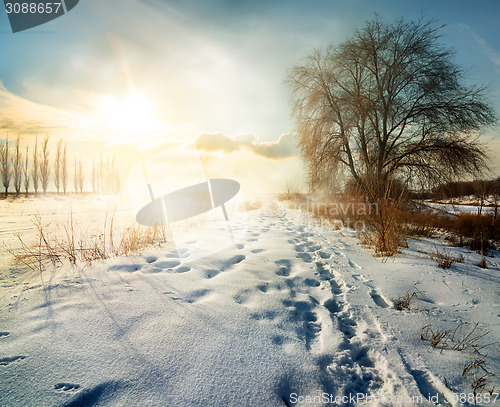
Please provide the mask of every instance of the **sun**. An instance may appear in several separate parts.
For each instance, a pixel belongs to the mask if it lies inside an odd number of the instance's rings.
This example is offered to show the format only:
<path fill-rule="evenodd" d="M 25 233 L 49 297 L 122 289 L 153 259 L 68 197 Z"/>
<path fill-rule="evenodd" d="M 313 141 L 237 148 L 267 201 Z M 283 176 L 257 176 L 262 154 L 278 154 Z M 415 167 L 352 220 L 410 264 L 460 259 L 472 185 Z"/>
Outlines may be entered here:
<path fill-rule="evenodd" d="M 145 94 L 131 90 L 128 94 L 120 97 L 105 95 L 98 98 L 97 105 L 97 112 L 98 120 L 107 136 L 113 142 L 122 143 L 138 142 L 147 140 L 159 136 L 163 127 L 162 123 L 155 115 L 154 103 L 151 98 Z"/>

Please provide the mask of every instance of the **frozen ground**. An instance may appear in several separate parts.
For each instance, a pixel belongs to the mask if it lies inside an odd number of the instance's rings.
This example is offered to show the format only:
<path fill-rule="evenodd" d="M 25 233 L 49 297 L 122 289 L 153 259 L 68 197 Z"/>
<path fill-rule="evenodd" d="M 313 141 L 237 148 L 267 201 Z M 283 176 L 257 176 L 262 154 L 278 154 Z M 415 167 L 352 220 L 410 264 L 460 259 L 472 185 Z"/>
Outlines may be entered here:
<path fill-rule="evenodd" d="M 452 330 L 460 322 L 478 322 L 480 332 L 491 332 L 482 340 L 486 343 L 500 340 L 500 277 L 497 258 L 488 258 L 489 269 L 478 268 L 479 255 L 452 248 L 454 256 L 462 252 L 465 261 L 443 271 L 427 255 L 442 242 L 429 240 L 415 241 L 400 256 L 384 262 L 371 256 L 351 232 L 327 230 L 300 214 L 275 205 L 248 212 L 248 231 L 241 241 L 212 256 L 189 262 L 189 245 L 177 253 L 168 249 L 150 251 L 139 256 L 100 261 L 89 267 L 64 267 L 40 274 L 26 273 L 14 280 L 11 271 L 2 275 L 0 330 L 0 406 L 278 406 L 361 405 L 475 405 L 453 401 L 460 393 L 471 394 L 468 378 L 461 375 L 464 364 L 470 359 L 467 351 L 436 350 L 420 338 L 421 328 L 430 321 L 434 330 Z M 390 300 L 408 291 L 415 282 L 422 293 L 412 302 L 413 311 L 397 311 Z M 496 344 L 485 349 L 487 369 L 500 373 L 500 347 Z M 9 224 L 4 211 L 1 223 L 2 239 L 19 226 Z M 9 208 L 10 214 L 23 211 L 23 203 Z M 491 378 L 490 385 L 498 386 L 498 378 Z M 493 400 L 478 405 L 494 405 Z"/>

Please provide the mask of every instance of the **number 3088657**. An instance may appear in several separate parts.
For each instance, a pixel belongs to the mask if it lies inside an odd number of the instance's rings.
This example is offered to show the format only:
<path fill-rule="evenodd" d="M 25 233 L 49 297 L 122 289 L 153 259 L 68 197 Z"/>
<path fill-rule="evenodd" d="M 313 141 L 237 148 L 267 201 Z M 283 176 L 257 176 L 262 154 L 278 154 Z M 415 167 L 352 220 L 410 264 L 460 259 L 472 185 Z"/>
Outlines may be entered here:
<path fill-rule="evenodd" d="M 47 14 L 58 13 L 62 5 L 62 2 L 46 3 L 9 3 L 11 2 L 5 4 L 7 14 Z"/>

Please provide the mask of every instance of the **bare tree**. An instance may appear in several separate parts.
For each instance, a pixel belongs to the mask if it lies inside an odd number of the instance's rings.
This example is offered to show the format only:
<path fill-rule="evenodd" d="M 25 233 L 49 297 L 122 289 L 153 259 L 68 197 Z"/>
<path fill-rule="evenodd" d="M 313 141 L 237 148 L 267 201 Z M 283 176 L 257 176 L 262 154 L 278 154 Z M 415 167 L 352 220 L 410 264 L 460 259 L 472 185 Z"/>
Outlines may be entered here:
<path fill-rule="evenodd" d="M 95 158 L 93 160 L 92 173 L 91 182 L 92 186 L 92 190 L 95 194 L 96 190 L 96 171 L 95 162 Z"/>
<path fill-rule="evenodd" d="M 74 185 L 75 193 L 79 192 L 78 191 L 79 182 L 78 181 L 78 172 L 77 161 L 75 157 L 74 166 Z"/>
<path fill-rule="evenodd" d="M 102 152 L 101 151 L 100 157 L 99 168 L 98 166 L 97 177 L 98 182 L 97 184 L 97 188 L 99 192 L 104 192 L 104 165 Z"/>
<path fill-rule="evenodd" d="M 488 190 L 488 182 L 484 180 L 478 180 L 474 182 L 474 194 L 478 201 L 477 210 L 478 208 L 478 215 L 481 215 L 487 199 L 489 191 Z"/>
<path fill-rule="evenodd" d="M 61 173 L 62 145 L 63 141 L 62 138 L 58 140 L 56 152 L 54 164 L 54 181 L 56 188 L 58 194 L 59 194 L 61 183 Z"/>
<path fill-rule="evenodd" d="M 7 136 L 4 147 L 3 145 L 0 152 L 0 164 L 2 179 L 2 183 L 5 189 L 5 199 L 8 195 L 8 188 L 9 188 L 12 171 L 10 165 L 11 161 L 10 157 L 9 150 L 8 136 Z"/>
<path fill-rule="evenodd" d="M 79 160 L 78 173 L 78 187 L 80 191 L 80 193 L 83 193 L 83 189 L 84 177 L 82 170 L 82 164 L 81 160 Z"/>
<path fill-rule="evenodd" d="M 67 151 L 67 143 L 65 143 L 61 162 L 61 178 L 64 195 L 67 191 L 68 177 L 68 172 Z"/>
<path fill-rule="evenodd" d="M 46 194 L 50 174 L 49 165 L 49 151 L 48 147 L 49 137 L 47 136 L 44 140 L 42 146 L 41 158 L 40 163 L 40 177 L 42 189 L 44 194 Z"/>
<path fill-rule="evenodd" d="M 15 146 L 14 155 L 12 158 L 13 170 L 13 179 L 16 196 L 19 196 L 21 192 L 22 180 L 22 173 L 23 161 L 22 154 L 20 148 L 20 136 L 18 135 Z"/>
<path fill-rule="evenodd" d="M 493 221 L 497 220 L 498 214 L 498 210 L 500 206 L 500 177 L 499 177 L 492 181 L 491 190 L 491 196 L 489 202 L 493 205 L 494 211 Z"/>
<path fill-rule="evenodd" d="M 26 197 L 30 196 L 29 195 L 30 178 L 29 171 L 29 148 L 30 147 L 26 146 L 26 152 L 24 165 L 23 169 L 24 181 L 24 185 Z"/>
<path fill-rule="evenodd" d="M 33 186 L 35 194 L 36 196 L 38 192 L 39 174 L 39 163 L 38 142 L 38 136 L 36 136 L 34 148 L 33 153 L 33 159 L 32 174 Z"/>
<path fill-rule="evenodd" d="M 416 21 L 406 22 L 402 20 L 393 24 L 384 24 L 376 19 L 369 22 L 351 38 L 337 47 L 332 46 L 323 51 L 317 49 L 301 63 L 291 69 L 288 80 L 292 93 L 301 153 L 309 170 L 310 180 L 314 185 L 326 183 L 338 174 L 351 176 L 358 185 L 385 185 L 388 179 L 398 178 L 413 185 L 427 186 L 468 174 L 478 175 L 486 168 L 485 151 L 476 139 L 480 128 L 495 123 L 495 113 L 485 100 L 483 87 L 465 85 L 463 70 L 453 61 L 453 52 L 440 44 L 440 27 L 434 27 L 434 22 Z"/>

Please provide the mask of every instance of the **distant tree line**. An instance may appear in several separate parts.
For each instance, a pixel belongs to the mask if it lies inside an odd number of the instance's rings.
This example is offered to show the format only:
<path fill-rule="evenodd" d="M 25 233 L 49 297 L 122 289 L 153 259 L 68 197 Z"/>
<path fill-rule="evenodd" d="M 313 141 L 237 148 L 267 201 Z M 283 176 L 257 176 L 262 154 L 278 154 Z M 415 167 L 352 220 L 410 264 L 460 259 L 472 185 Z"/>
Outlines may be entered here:
<path fill-rule="evenodd" d="M 490 206 L 494 208 L 494 218 L 496 219 L 500 206 L 500 176 L 495 179 L 468 181 L 459 181 L 442 184 L 431 191 L 420 193 L 415 193 L 413 197 L 419 199 L 435 199 L 439 200 L 465 197 L 470 196 L 474 197 L 478 204 L 478 214 L 482 213 L 483 207 Z"/>
<path fill-rule="evenodd" d="M 34 195 L 38 195 L 39 187 L 45 196 L 49 185 L 49 180 L 52 178 L 58 194 L 68 192 L 69 176 L 69 163 L 66 143 L 62 139 L 58 141 L 55 152 L 55 156 L 52 161 L 49 146 L 50 136 L 44 137 L 40 147 L 36 136 L 31 154 L 28 145 L 23 154 L 19 135 L 13 148 L 9 144 L 8 136 L 0 149 L 0 175 L 6 199 L 8 195 L 9 187 L 13 186 L 16 196 L 20 196 L 23 191 L 27 197 L 31 187 Z M 110 193 L 119 193 L 121 189 L 121 183 L 119 171 L 114 159 L 103 161 L 102 153 L 97 164 L 94 158 L 91 183 L 93 192 Z M 81 159 L 74 158 L 73 186 L 75 193 L 83 193 L 85 176 Z"/>
<path fill-rule="evenodd" d="M 488 180 L 462 181 L 451 182 L 443 184 L 430 191 L 418 194 L 416 194 L 419 198 L 428 199 L 445 199 L 458 198 L 466 196 L 475 196 L 477 197 L 482 196 L 486 197 L 491 196 L 500 195 L 500 176 L 499 178 Z"/>

